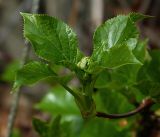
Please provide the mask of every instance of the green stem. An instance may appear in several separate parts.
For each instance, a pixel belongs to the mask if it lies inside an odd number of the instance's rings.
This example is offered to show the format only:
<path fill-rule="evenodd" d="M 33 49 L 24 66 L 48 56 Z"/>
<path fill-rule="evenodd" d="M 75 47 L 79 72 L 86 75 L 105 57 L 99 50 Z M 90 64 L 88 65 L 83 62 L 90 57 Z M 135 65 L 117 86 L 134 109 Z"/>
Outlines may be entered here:
<path fill-rule="evenodd" d="M 82 82 L 82 90 L 83 91 L 79 92 L 79 98 L 80 96 L 79 100 L 76 100 L 76 102 L 80 110 L 83 117 L 84 118 L 86 119 L 87 117 L 87 119 L 91 117 L 95 116 L 96 110 L 96 106 L 94 101 L 92 97 L 93 89 L 95 81 L 92 79 L 92 75 L 88 75 L 86 79 L 83 81 Z"/>
<path fill-rule="evenodd" d="M 77 99 L 79 99 L 78 93 L 75 92 L 70 88 L 66 85 L 62 83 L 59 82 L 62 87 L 63 87 L 72 95 Z"/>

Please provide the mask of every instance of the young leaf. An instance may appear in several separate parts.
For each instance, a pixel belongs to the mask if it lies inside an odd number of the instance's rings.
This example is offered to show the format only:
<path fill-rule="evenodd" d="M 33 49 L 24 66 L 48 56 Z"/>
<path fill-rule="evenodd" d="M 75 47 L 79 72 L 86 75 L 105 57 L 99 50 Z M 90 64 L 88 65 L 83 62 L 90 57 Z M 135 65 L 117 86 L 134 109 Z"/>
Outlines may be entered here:
<path fill-rule="evenodd" d="M 137 29 L 135 25 L 135 21 L 142 19 L 146 17 L 145 15 L 132 13 L 133 14 L 125 15 L 121 15 L 107 21 L 102 25 L 98 27 L 94 34 L 93 40 L 94 42 L 94 47 L 92 56 L 92 60 L 98 64 L 99 66 L 107 68 L 114 68 L 119 67 L 126 64 L 140 64 L 142 63 L 138 60 L 136 58 L 133 54 L 132 51 L 136 46 L 136 44 L 138 40 L 139 34 Z"/>
<path fill-rule="evenodd" d="M 113 47 L 109 49 L 111 50 L 105 51 L 103 53 L 99 53 L 98 58 L 97 56 L 97 61 L 99 65 L 103 68 L 115 68 L 128 64 L 141 64 L 141 62 L 137 60 L 135 56 L 133 54 L 131 50 L 129 50 L 128 45 L 118 45 Z"/>
<path fill-rule="evenodd" d="M 155 16 L 145 15 L 144 15 L 140 13 L 135 13 L 133 12 L 129 14 L 130 17 L 133 22 L 136 22 L 143 19 L 148 18 L 154 17 Z"/>
<path fill-rule="evenodd" d="M 109 71 L 105 70 L 100 73 L 95 85 L 98 88 L 102 88 L 106 87 L 111 89 L 115 89 L 116 90 L 120 88 L 126 87 L 127 86 L 125 85 L 130 86 L 136 83 L 136 81 L 139 70 L 142 66 L 143 65 L 137 64 L 127 64 L 115 69 L 110 69 Z M 138 41 L 137 45 L 136 46 L 133 51 L 134 56 L 143 63 L 145 60 L 147 52 L 146 47 L 147 43 L 146 42 L 148 41 Z"/>
<path fill-rule="evenodd" d="M 110 72 L 112 73 L 111 76 L 112 80 L 116 82 L 117 84 L 118 86 L 118 84 L 122 86 L 122 85 L 126 86 L 126 85 L 130 86 L 136 83 L 137 75 L 139 71 L 139 69 L 143 66 L 139 64 L 126 64 L 128 65 L 124 65 L 116 69 L 114 69 Z M 133 53 L 136 58 L 141 62 L 144 63 L 147 53 L 146 47 L 147 45 L 147 41 L 138 41 L 137 45 L 136 46 L 133 50 Z"/>
<path fill-rule="evenodd" d="M 69 26 L 63 22 L 53 17 L 47 16 L 48 15 L 31 14 L 25 13 L 21 13 L 24 19 L 24 35 L 31 43 L 36 53 L 39 57 L 48 61 L 56 64 L 65 66 L 73 70 L 76 65 L 82 57 L 82 53 L 79 51 L 78 46 L 78 42 L 76 34 L 75 34 Z"/>
<path fill-rule="evenodd" d="M 51 70 L 47 64 L 39 63 L 41 62 L 33 61 L 35 62 L 31 62 L 25 65 L 24 66 L 24 67 L 17 72 L 16 79 L 14 85 L 14 89 L 17 88 L 22 85 L 29 85 L 34 83 L 40 80 L 44 79 L 48 77 L 56 77 L 56 74 Z"/>

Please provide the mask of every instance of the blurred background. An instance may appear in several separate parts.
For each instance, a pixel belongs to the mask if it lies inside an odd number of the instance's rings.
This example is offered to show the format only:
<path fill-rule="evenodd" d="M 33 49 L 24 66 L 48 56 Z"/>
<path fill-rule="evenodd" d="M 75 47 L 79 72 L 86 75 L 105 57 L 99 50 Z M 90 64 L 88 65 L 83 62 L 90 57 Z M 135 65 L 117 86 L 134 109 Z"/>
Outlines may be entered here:
<path fill-rule="evenodd" d="M 141 22 L 138 24 L 142 39 L 146 37 L 149 39 L 149 43 L 148 48 L 154 49 L 156 48 L 160 48 L 160 0 L 39 0 L 39 6 L 38 13 L 48 14 L 49 15 L 54 16 L 62 20 L 71 26 L 78 35 L 80 48 L 86 55 L 90 55 L 92 52 L 92 36 L 95 28 L 108 19 L 112 18 L 118 14 L 126 14 L 130 12 L 137 12 L 153 16 L 155 17 Z M 19 67 L 19 60 L 21 59 L 23 51 L 25 44 L 24 40 L 23 35 L 22 17 L 20 16 L 20 12 L 30 12 L 32 7 L 32 0 L 0 0 L 0 137 L 6 137 L 6 127 L 7 123 L 8 115 L 12 101 L 13 94 L 10 94 L 15 74 L 15 70 Z M 35 137 L 37 136 L 33 130 L 31 121 L 33 115 L 37 115 L 45 119 L 49 116 L 40 112 L 33 107 L 35 103 L 39 101 L 50 87 L 48 84 L 40 83 L 35 86 L 31 87 L 23 87 L 19 105 L 18 114 L 16 119 L 15 128 L 15 134 L 20 134 L 24 137 Z M 31 50 L 29 55 L 29 59 L 32 59 L 36 57 Z"/>

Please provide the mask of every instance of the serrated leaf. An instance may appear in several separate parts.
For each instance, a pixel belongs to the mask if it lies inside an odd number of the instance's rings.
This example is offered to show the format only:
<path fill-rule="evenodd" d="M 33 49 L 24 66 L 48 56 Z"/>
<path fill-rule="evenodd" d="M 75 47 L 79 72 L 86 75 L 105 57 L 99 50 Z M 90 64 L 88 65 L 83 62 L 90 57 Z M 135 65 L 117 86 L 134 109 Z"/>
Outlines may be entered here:
<path fill-rule="evenodd" d="M 61 21 L 53 17 L 52 17 L 45 15 L 35 14 L 21 13 L 24 19 L 24 35 L 31 43 L 37 55 L 41 58 L 53 63 L 65 66 L 73 70 L 76 66 L 76 65 L 79 61 L 83 55 L 82 54 L 79 50 L 78 47 L 78 42 L 76 34 L 73 31 L 68 25 Z"/>
<path fill-rule="evenodd" d="M 102 54 L 98 56 L 102 56 L 99 58 L 97 58 L 101 60 L 97 60 L 101 67 L 104 68 L 102 67 L 107 68 L 115 68 L 128 64 L 141 64 L 135 57 L 132 52 L 128 49 L 127 45 L 118 45 L 120 46 L 116 46 L 112 48 L 110 48 L 110 50 L 106 52 L 100 53 Z"/>
<path fill-rule="evenodd" d="M 50 137 L 48 135 L 48 131 L 49 127 L 46 122 L 41 121 L 40 119 L 34 118 L 33 117 L 32 123 L 34 127 L 35 131 L 36 130 L 40 136 L 41 137 Z"/>
<path fill-rule="evenodd" d="M 136 83 L 136 81 L 139 70 L 142 66 L 143 65 L 137 64 L 126 64 L 128 65 L 124 65 L 116 69 L 114 69 L 109 73 L 111 73 L 111 77 L 112 81 L 115 81 L 113 82 L 118 84 L 116 85 L 125 86 L 130 86 Z M 136 58 L 143 63 L 144 63 L 147 52 L 146 47 L 147 43 L 146 42 L 148 41 L 138 41 L 138 42 L 136 46 L 133 50 L 133 53 Z"/>
<path fill-rule="evenodd" d="M 22 85 L 29 85 L 34 83 L 40 80 L 50 77 L 56 77 L 56 75 L 50 68 L 47 64 L 44 64 L 40 62 L 35 61 L 31 62 L 23 66 L 24 67 L 19 70 L 18 71 L 16 77 L 16 79 L 14 85 L 14 89 L 15 89 Z"/>
<path fill-rule="evenodd" d="M 153 16 L 148 15 L 144 15 L 140 13 L 137 13 L 133 12 L 129 14 L 130 18 L 133 22 L 136 22 L 143 19 L 148 18 L 152 18 Z"/>
<path fill-rule="evenodd" d="M 134 22 L 145 17 L 145 15 L 143 16 L 140 14 L 135 14 L 133 13 L 128 15 L 127 16 L 123 15 L 118 16 L 107 21 L 102 25 L 98 27 L 94 34 L 93 40 L 94 42 L 94 48 L 92 56 L 92 60 L 102 67 L 109 68 L 114 68 L 119 67 L 126 64 L 140 64 L 142 63 L 138 60 L 136 58 L 132 52 L 132 51 L 136 46 L 136 44 L 138 40 L 139 34 Z"/>
<path fill-rule="evenodd" d="M 100 73 L 95 86 L 98 88 L 102 88 L 106 87 L 110 89 L 115 89 L 115 90 L 126 87 L 127 86 L 131 86 L 136 83 L 137 75 L 139 71 L 139 69 L 143 66 L 139 64 L 127 64 L 115 69 L 105 70 Z M 139 41 L 136 46 L 134 50 L 133 51 L 134 56 L 143 63 L 145 59 L 147 53 L 146 46 L 147 45 L 146 42 L 148 41 Z"/>

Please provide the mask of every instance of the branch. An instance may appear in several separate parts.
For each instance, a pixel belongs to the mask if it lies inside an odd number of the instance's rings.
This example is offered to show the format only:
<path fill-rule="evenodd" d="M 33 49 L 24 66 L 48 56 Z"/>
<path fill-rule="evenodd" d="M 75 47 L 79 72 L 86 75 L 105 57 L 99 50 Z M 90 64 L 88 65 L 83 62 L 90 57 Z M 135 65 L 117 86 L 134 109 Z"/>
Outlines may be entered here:
<path fill-rule="evenodd" d="M 154 103 L 154 101 L 152 99 L 148 98 L 146 99 L 144 99 L 140 105 L 139 106 L 139 107 L 134 110 L 127 113 L 121 114 L 109 114 L 101 112 L 97 112 L 96 115 L 98 117 L 106 118 L 113 119 L 117 119 L 122 118 L 129 117 L 141 112 L 142 111 L 146 108 L 147 108 L 153 105 Z"/>
<path fill-rule="evenodd" d="M 13 100 L 10 112 L 8 117 L 7 130 L 7 137 L 11 137 L 13 129 L 14 121 L 15 121 L 16 113 L 18 108 L 18 104 L 20 97 L 20 89 L 18 88 L 13 95 Z M 23 53 L 22 58 L 22 59 L 20 63 L 20 67 L 22 67 L 25 63 L 27 59 L 29 52 L 29 47 L 26 43 L 25 46 Z"/>
<path fill-rule="evenodd" d="M 8 118 L 7 129 L 7 137 L 11 137 L 12 135 L 14 122 L 15 120 L 18 107 L 18 105 L 20 97 L 20 89 L 17 89 L 14 94 L 13 98 L 13 102 L 11 108 Z M 20 63 L 20 67 L 23 67 L 24 63 L 25 64 L 28 57 L 28 56 L 30 49 L 27 41 L 25 41 L 25 46 L 21 61 Z M 33 0 L 32 7 L 32 13 L 37 13 L 39 4 L 39 0 Z"/>
<path fill-rule="evenodd" d="M 78 16 L 78 12 L 79 8 L 78 10 L 79 6 L 78 8 L 79 4 L 79 0 L 74 0 L 72 3 L 72 5 L 71 10 L 69 15 L 68 24 L 73 27 L 76 25 Z"/>

